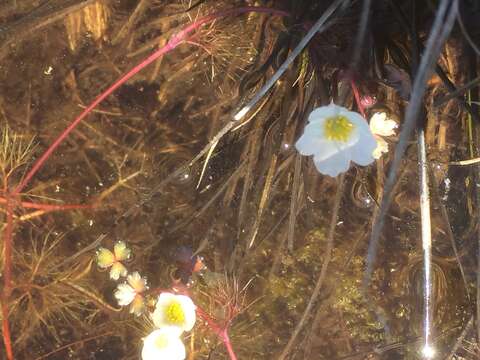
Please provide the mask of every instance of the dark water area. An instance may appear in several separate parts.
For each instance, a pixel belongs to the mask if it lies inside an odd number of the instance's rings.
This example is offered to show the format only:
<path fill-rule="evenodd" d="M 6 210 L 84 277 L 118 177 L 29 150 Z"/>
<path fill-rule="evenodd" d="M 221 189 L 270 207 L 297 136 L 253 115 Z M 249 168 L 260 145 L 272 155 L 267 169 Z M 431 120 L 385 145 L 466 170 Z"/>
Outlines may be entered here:
<path fill-rule="evenodd" d="M 8 323 L 14 359 L 141 359 L 143 340 L 154 328 L 151 315 L 158 293 L 174 289 L 187 295 L 223 329 L 227 329 L 237 359 L 422 359 L 424 328 L 424 272 L 419 194 L 419 172 L 416 136 L 408 138 L 387 213 L 382 215 L 379 208 L 410 100 L 401 97 L 416 61 L 412 56 L 414 46 L 400 14 L 416 14 L 418 42 L 425 47 L 439 1 L 413 5 L 411 1 L 373 2 L 366 45 L 362 46 L 360 63 L 352 76 L 348 71 L 362 13 L 362 2 L 349 3 L 308 46 L 248 115 L 216 141 L 215 137 L 276 71 L 312 25 L 333 1 L 186 1 L 130 0 L 100 1 L 6 0 L 0 6 L 0 207 L 2 278 L 2 359 L 8 359 Z M 477 76 L 478 58 L 457 24 L 436 61 L 441 70 L 429 77 L 419 118 L 424 119 L 430 180 L 432 239 L 432 343 L 438 359 L 478 359 L 477 319 L 479 186 L 478 164 L 457 164 L 453 162 L 478 157 L 477 86 L 445 100 L 452 91 L 442 75 L 457 89 Z M 351 81 L 363 96 L 376 99 L 366 110 L 366 118 L 383 111 L 398 124 L 398 132 L 387 139 L 389 151 L 366 168 L 354 165 L 343 175 L 334 178 L 318 173 L 311 158 L 302 156 L 294 148 L 312 109 L 342 99 L 345 107 L 357 110 Z M 289 14 L 248 12 L 223 16 L 197 29 L 184 42 L 136 74 L 101 103 L 71 131 L 24 187 L 18 188 L 36 162 L 69 125 L 99 94 L 192 22 L 216 11 L 247 6 L 266 7 L 285 11 Z M 137 271 L 148 280 L 139 316 L 118 305 L 114 292 L 125 279 L 114 281 L 98 264 L 99 249 L 113 249 L 120 240 L 132 253 L 123 263 L 130 273 Z M 192 331 L 182 335 L 188 359 L 231 359 L 222 339 L 201 315 Z M 477 20 L 480 13 L 474 2 L 464 2 L 461 12 L 473 42 L 480 43 Z M 373 226 L 381 215 L 384 223 L 374 264 L 367 260 Z M 398 79 L 389 79 L 386 64 L 391 64 Z M 374 266 L 367 286 L 364 282 L 367 266 Z"/>

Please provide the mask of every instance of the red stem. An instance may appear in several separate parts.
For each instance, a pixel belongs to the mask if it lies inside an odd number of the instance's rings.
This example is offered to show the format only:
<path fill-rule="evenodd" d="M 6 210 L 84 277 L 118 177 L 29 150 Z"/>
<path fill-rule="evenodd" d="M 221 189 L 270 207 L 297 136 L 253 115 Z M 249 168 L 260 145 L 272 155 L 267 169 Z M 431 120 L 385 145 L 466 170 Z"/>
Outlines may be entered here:
<path fill-rule="evenodd" d="M 38 209 L 46 211 L 60 211 L 65 210 L 86 209 L 90 209 L 96 206 L 93 204 L 59 204 L 61 205 L 53 204 L 42 204 L 31 202 L 22 201 L 20 204 L 24 208 Z M 3 197 L 0 197 L 0 203 L 7 203 L 7 199 Z"/>
<path fill-rule="evenodd" d="M 228 334 L 227 329 L 224 329 L 222 333 L 222 340 L 226 348 L 231 360 L 237 360 L 237 358 L 235 354 L 230 340 Z"/>
<path fill-rule="evenodd" d="M 287 12 L 274 9 L 258 7 L 243 7 L 220 11 L 202 18 L 192 23 L 170 38 L 167 44 L 156 51 L 121 77 L 102 93 L 75 118 L 70 124 L 47 149 L 35 163 L 22 180 L 5 200 L 7 215 L 7 223 L 4 235 L 4 285 L 2 293 L 2 312 L 3 318 L 2 322 L 3 338 L 6 350 L 8 360 L 14 360 L 8 318 L 8 302 L 11 291 L 11 273 L 13 230 L 13 205 L 10 198 L 19 195 L 22 191 L 30 182 L 34 175 L 38 172 L 53 153 L 65 139 L 90 112 L 117 89 L 135 75 L 147 66 L 162 56 L 174 49 L 186 39 L 188 35 L 196 30 L 205 24 L 212 22 L 217 19 L 231 15 L 237 15 L 250 12 L 265 13 L 269 13 L 284 16 L 289 16 Z M 69 208 L 85 208 L 83 207 L 72 207 L 72 205 L 44 205 L 41 207 L 35 203 L 22 202 L 22 206 L 47 210 L 63 210 Z M 225 330 L 225 334 L 220 336 L 228 350 L 231 359 L 236 360 L 234 353 Z M 206 322 L 211 321 L 210 326 L 218 335 L 221 330 L 217 324 L 204 312 L 202 314 L 207 315 Z"/>
<path fill-rule="evenodd" d="M 231 15 L 237 15 L 249 12 L 268 13 L 284 16 L 288 16 L 288 12 L 274 9 L 258 7 L 243 7 L 241 8 L 235 8 L 217 12 L 206 16 L 194 22 L 187 26 L 178 33 L 171 37 L 166 45 L 156 51 L 147 58 L 133 68 L 116 81 L 107 89 L 101 94 L 89 105 L 80 114 L 58 137 L 47 149 L 36 162 L 20 183 L 14 190 L 12 195 L 17 195 L 28 185 L 32 178 L 39 170 L 56 149 L 75 128 L 96 106 L 132 77 L 147 66 L 162 56 L 175 48 L 185 40 L 189 34 L 201 27 L 203 25 L 214 21 L 219 18 Z"/>
<path fill-rule="evenodd" d="M 198 316 L 207 322 L 208 327 L 221 339 L 225 346 L 231 360 L 238 360 L 235 354 L 230 340 L 227 331 L 227 327 L 222 328 L 214 321 L 212 317 L 201 308 L 197 306 L 196 311 Z"/>
<path fill-rule="evenodd" d="M 10 198 L 7 198 L 6 204 L 7 220 L 3 238 L 4 244 L 4 268 L 3 272 L 4 280 L 4 284 L 2 292 L 2 329 L 3 339 L 8 360 L 13 360 L 14 358 L 13 354 L 10 330 L 8 318 L 9 316 L 8 303 L 11 291 L 11 270 L 12 252 L 13 230 L 13 205 Z"/>
<path fill-rule="evenodd" d="M 7 355 L 7 359 L 9 360 L 13 360 L 14 359 L 11 341 L 11 337 L 10 332 L 8 318 L 8 305 L 3 300 L 2 305 L 2 314 L 3 318 L 2 323 L 2 329 L 3 339 Z"/>
<path fill-rule="evenodd" d="M 351 85 L 352 89 L 355 99 L 358 109 L 361 115 L 366 119 L 365 114 L 364 108 L 361 102 L 360 97 L 359 91 L 353 79 L 351 81 Z"/>
<path fill-rule="evenodd" d="M 201 308 L 197 306 L 196 308 L 196 312 L 198 316 L 202 319 L 207 322 L 208 327 L 219 337 L 223 340 L 222 335 L 222 328 L 214 321 L 212 317 Z"/>

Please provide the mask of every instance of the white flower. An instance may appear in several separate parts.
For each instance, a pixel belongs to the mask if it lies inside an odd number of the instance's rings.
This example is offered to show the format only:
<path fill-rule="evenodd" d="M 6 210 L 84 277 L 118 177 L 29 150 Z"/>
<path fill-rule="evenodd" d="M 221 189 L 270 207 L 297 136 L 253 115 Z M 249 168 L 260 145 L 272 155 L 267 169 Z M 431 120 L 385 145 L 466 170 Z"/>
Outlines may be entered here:
<path fill-rule="evenodd" d="M 140 276 L 139 272 L 135 272 L 127 276 L 127 283 L 119 284 L 114 294 L 120 306 L 125 306 L 130 305 L 130 313 L 133 313 L 138 316 L 143 312 L 145 305 L 144 298 L 142 294 L 147 288 L 146 284 L 146 280 Z"/>
<path fill-rule="evenodd" d="M 184 345 L 179 337 L 179 333 L 169 328 L 156 329 L 145 338 L 142 351 L 142 360 L 184 360 L 186 356 L 185 348 Z"/>
<path fill-rule="evenodd" d="M 168 327 L 178 328 L 181 331 L 190 331 L 194 326 L 196 319 L 196 315 L 195 311 L 196 307 L 192 301 L 188 296 L 181 295 L 177 295 L 170 293 L 162 293 L 159 297 L 154 311 L 152 317 L 155 326 L 159 328 Z"/>
<path fill-rule="evenodd" d="M 102 247 L 98 249 L 96 256 L 97 256 L 97 263 L 100 268 L 105 269 L 111 267 L 110 274 L 110 278 L 113 280 L 118 280 L 121 276 L 123 277 L 127 275 L 127 271 L 126 267 L 122 263 L 123 260 L 128 260 L 131 254 L 131 250 L 127 248 L 125 242 L 119 240 L 114 246 L 113 252 L 107 249 Z"/>
<path fill-rule="evenodd" d="M 370 122 L 370 129 L 374 135 L 377 142 L 377 146 L 372 154 L 375 159 L 379 159 L 383 153 L 388 153 L 388 143 L 382 138 L 395 135 L 395 129 L 399 126 L 395 121 L 388 118 L 386 112 L 377 112 L 371 117 Z"/>
<path fill-rule="evenodd" d="M 340 173 L 348 170 L 351 161 L 363 166 L 366 166 L 374 161 L 372 154 L 377 145 L 375 140 L 366 121 L 360 114 L 350 111 L 343 107 L 332 104 L 320 107 L 312 111 L 309 116 L 307 125 L 304 130 L 304 134 L 300 138 L 295 145 L 300 154 L 305 155 L 313 155 L 314 164 L 319 172 L 334 177 Z"/>

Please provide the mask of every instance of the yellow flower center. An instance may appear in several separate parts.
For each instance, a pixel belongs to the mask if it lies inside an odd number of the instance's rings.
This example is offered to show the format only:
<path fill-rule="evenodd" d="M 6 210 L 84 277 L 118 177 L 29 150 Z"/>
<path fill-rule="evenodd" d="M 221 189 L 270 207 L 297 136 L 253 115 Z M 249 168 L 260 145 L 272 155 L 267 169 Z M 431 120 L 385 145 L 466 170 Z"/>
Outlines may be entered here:
<path fill-rule="evenodd" d="M 329 140 L 344 142 L 346 142 L 349 138 L 353 129 L 354 129 L 354 125 L 349 121 L 347 117 L 339 115 L 340 116 L 336 116 L 327 118 L 324 124 L 325 137 Z"/>
<path fill-rule="evenodd" d="M 181 305 L 179 302 L 174 301 L 166 307 L 166 315 L 167 321 L 171 324 L 177 325 L 181 325 L 184 323 L 185 319 L 185 315 Z"/>

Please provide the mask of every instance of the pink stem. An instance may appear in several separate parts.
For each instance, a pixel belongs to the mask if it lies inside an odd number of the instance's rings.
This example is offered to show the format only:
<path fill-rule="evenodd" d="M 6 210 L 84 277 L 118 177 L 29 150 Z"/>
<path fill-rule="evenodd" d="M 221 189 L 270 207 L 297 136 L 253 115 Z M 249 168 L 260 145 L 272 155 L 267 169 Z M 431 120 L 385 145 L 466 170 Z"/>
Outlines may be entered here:
<path fill-rule="evenodd" d="M 46 211 L 60 211 L 64 210 L 85 209 L 90 209 L 96 206 L 93 204 L 46 204 L 30 202 L 22 201 L 20 203 L 23 208 L 27 208 L 38 209 Z M 0 203 L 7 203 L 7 199 L 3 197 L 0 197 Z"/>
<path fill-rule="evenodd" d="M 6 226 L 4 232 L 4 271 L 3 269 L 4 283 L 1 299 L 2 317 L 2 327 L 3 339 L 8 360 L 14 360 L 11 338 L 9 323 L 8 317 L 9 317 L 8 303 L 11 292 L 12 254 L 13 230 L 13 206 L 11 198 L 7 198 L 6 204 L 7 220 Z"/>
<path fill-rule="evenodd" d="M 225 346 L 231 360 L 238 360 L 235 354 L 230 340 L 227 331 L 227 327 L 222 328 L 214 321 L 212 317 L 201 308 L 197 306 L 196 311 L 198 316 L 207 322 L 208 327 L 221 339 Z"/>
<path fill-rule="evenodd" d="M 228 334 L 227 329 L 226 329 L 222 331 L 222 340 L 226 348 L 228 353 L 231 360 L 237 360 L 237 358 L 235 354 L 230 340 Z"/>
<path fill-rule="evenodd" d="M 361 115 L 366 119 L 365 115 L 365 111 L 360 99 L 360 96 L 359 91 L 353 79 L 351 81 L 351 85 L 352 89 L 355 99 L 358 109 Z"/>
<path fill-rule="evenodd" d="M 214 321 L 212 317 L 201 308 L 198 305 L 196 308 L 196 312 L 198 316 L 202 319 L 207 322 L 208 327 L 218 336 L 222 339 L 222 330 L 220 326 Z"/>
<path fill-rule="evenodd" d="M 47 149 L 36 162 L 20 183 L 15 189 L 12 194 L 13 196 L 19 194 L 28 184 L 32 178 L 44 164 L 49 157 L 73 130 L 96 106 L 132 77 L 144 68 L 162 56 L 175 48 L 185 40 L 189 34 L 201 27 L 203 25 L 214 21 L 219 18 L 231 15 L 237 15 L 249 12 L 266 13 L 270 13 L 283 16 L 288 16 L 288 12 L 274 9 L 258 7 L 243 7 L 241 8 L 235 8 L 217 12 L 206 16 L 194 22 L 187 26 L 179 32 L 171 37 L 166 45 L 156 51 L 147 58 L 133 68 L 116 81 L 107 89 L 101 94 L 88 106 L 84 110 L 58 137 Z"/>

